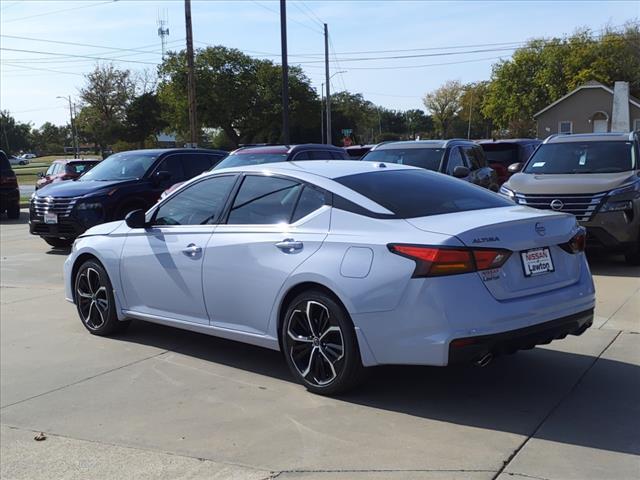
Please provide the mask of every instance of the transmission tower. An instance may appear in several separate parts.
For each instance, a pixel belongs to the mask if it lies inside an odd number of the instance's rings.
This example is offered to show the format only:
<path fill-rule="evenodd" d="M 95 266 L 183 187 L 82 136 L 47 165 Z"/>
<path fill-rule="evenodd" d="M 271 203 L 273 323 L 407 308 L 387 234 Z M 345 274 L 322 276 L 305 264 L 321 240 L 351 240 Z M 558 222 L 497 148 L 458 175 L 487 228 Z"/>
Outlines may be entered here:
<path fill-rule="evenodd" d="M 167 40 L 165 38 L 169 36 L 168 19 L 168 15 L 167 10 L 162 11 L 158 10 L 157 19 L 158 31 L 158 35 L 161 40 L 162 54 L 162 58 L 164 61 Z"/>

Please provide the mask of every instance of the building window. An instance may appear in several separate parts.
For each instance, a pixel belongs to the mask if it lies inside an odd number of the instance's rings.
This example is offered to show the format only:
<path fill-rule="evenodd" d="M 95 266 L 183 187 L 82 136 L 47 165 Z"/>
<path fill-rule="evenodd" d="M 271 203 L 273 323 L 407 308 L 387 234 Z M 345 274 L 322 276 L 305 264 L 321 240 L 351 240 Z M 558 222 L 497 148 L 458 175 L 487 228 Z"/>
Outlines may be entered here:
<path fill-rule="evenodd" d="M 638 118 L 634 120 L 634 125 L 633 130 L 636 131 L 640 131 L 640 118 Z"/>
<path fill-rule="evenodd" d="M 559 123 L 559 128 L 558 130 L 560 134 L 569 134 L 573 133 L 573 125 L 571 121 L 562 121 L 560 122 Z"/>

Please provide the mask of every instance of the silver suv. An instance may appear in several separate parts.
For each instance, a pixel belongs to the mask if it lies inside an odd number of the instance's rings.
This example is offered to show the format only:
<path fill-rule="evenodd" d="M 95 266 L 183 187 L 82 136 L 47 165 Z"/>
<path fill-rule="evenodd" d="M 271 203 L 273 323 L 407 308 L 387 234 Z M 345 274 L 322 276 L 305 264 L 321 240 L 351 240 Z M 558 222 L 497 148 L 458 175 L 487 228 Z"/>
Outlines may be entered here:
<path fill-rule="evenodd" d="M 526 163 L 510 165 L 509 170 L 516 173 L 500 188 L 500 193 L 520 204 L 536 208 L 557 210 L 574 214 L 580 224 L 587 228 L 589 247 L 597 246 L 624 253 L 628 264 L 640 265 L 640 149 L 638 132 L 624 133 L 580 134 L 551 136 L 544 141 Z"/>

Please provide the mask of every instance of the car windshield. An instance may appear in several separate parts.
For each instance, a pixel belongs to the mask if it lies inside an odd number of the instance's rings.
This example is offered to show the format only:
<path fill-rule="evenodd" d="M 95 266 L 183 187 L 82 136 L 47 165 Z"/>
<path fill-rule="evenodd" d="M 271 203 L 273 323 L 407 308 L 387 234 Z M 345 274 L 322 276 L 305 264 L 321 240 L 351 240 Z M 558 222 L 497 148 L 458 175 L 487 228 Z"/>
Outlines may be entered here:
<path fill-rule="evenodd" d="M 407 148 L 405 149 L 400 148 L 396 149 L 392 149 L 374 150 L 367 153 L 361 160 L 369 161 L 393 163 L 401 164 L 418 167 L 434 171 L 440 171 L 442 160 L 445 150 L 444 148 Z"/>
<path fill-rule="evenodd" d="M 569 174 L 612 173 L 628 171 L 634 169 L 633 146 L 632 142 L 620 141 L 595 141 L 591 142 L 575 142 L 548 144 L 542 144 L 528 162 L 524 172 L 538 174 Z"/>
<path fill-rule="evenodd" d="M 92 167 L 98 163 L 94 162 L 87 162 L 85 163 L 75 162 L 66 164 L 65 168 L 65 172 L 71 174 L 81 174 L 87 171 Z"/>
<path fill-rule="evenodd" d="M 157 157 L 156 154 L 136 152 L 125 152 L 111 155 L 80 177 L 78 181 L 106 181 L 136 179 L 142 178 L 152 165 Z"/>
<path fill-rule="evenodd" d="M 257 153 L 245 153 L 231 154 L 215 166 L 216 169 L 241 166 L 258 165 L 267 163 L 282 162 L 286 161 L 287 157 L 287 153 Z"/>
<path fill-rule="evenodd" d="M 488 163 L 496 163 L 507 167 L 510 165 L 519 161 L 518 156 L 518 146 L 515 144 L 497 143 L 495 144 L 482 144 L 483 149 Z"/>
<path fill-rule="evenodd" d="M 511 206 L 514 204 L 492 192 L 450 177 L 416 169 L 370 172 L 346 176 L 334 179 L 339 183 L 361 194 L 377 203 L 401 218 L 412 218 L 465 211 Z"/>

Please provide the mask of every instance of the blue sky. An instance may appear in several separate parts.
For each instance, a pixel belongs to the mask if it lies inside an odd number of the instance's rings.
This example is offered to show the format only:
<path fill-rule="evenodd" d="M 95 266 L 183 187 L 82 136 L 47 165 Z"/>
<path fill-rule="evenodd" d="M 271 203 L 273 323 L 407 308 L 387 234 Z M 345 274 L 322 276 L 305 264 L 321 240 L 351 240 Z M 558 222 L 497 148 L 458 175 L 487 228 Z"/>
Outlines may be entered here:
<path fill-rule="evenodd" d="M 322 60 L 323 44 L 320 21 L 328 23 L 332 44 L 332 72 L 347 70 L 332 79 L 333 89 L 362 93 L 367 99 L 392 109 L 423 108 L 421 97 L 450 78 L 470 82 L 489 78 L 492 64 L 503 58 L 509 58 L 516 43 L 535 37 L 561 36 L 585 25 L 599 31 L 605 25 L 617 26 L 640 17 L 640 1 L 492 1 L 431 2 L 427 1 L 298 1 L 288 0 L 288 31 L 290 63 L 305 62 L 302 66 L 316 88 L 324 81 Z M 161 58 L 156 22 L 159 14 L 166 15 L 169 22 L 169 48 L 182 48 L 184 44 L 184 3 L 180 0 L 70 0 L 66 1 L 0 0 L 0 107 L 11 112 L 18 119 L 40 125 L 46 121 L 61 124 L 68 121 L 68 106 L 56 96 L 77 95 L 84 81 L 82 74 L 90 71 L 95 64 L 94 56 L 139 62 L 115 62 L 118 67 L 137 71 L 154 68 Z M 218 44 L 238 48 L 249 54 L 278 61 L 280 49 L 279 2 L 267 0 L 239 0 L 235 1 L 191 0 L 195 45 Z M 433 55 L 421 57 L 356 61 L 351 59 L 399 55 Z M 12 38 L 8 36 L 93 45 L 81 46 Z M 353 53 L 410 49 L 414 51 L 380 53 Z M 112 50 L 97 47 L 130 49 L 148 52 Z M 29 50 L 47 53 L 27 53 L 14 50 Z M 473 53 L 469 50 L 495 50 Z"/>

